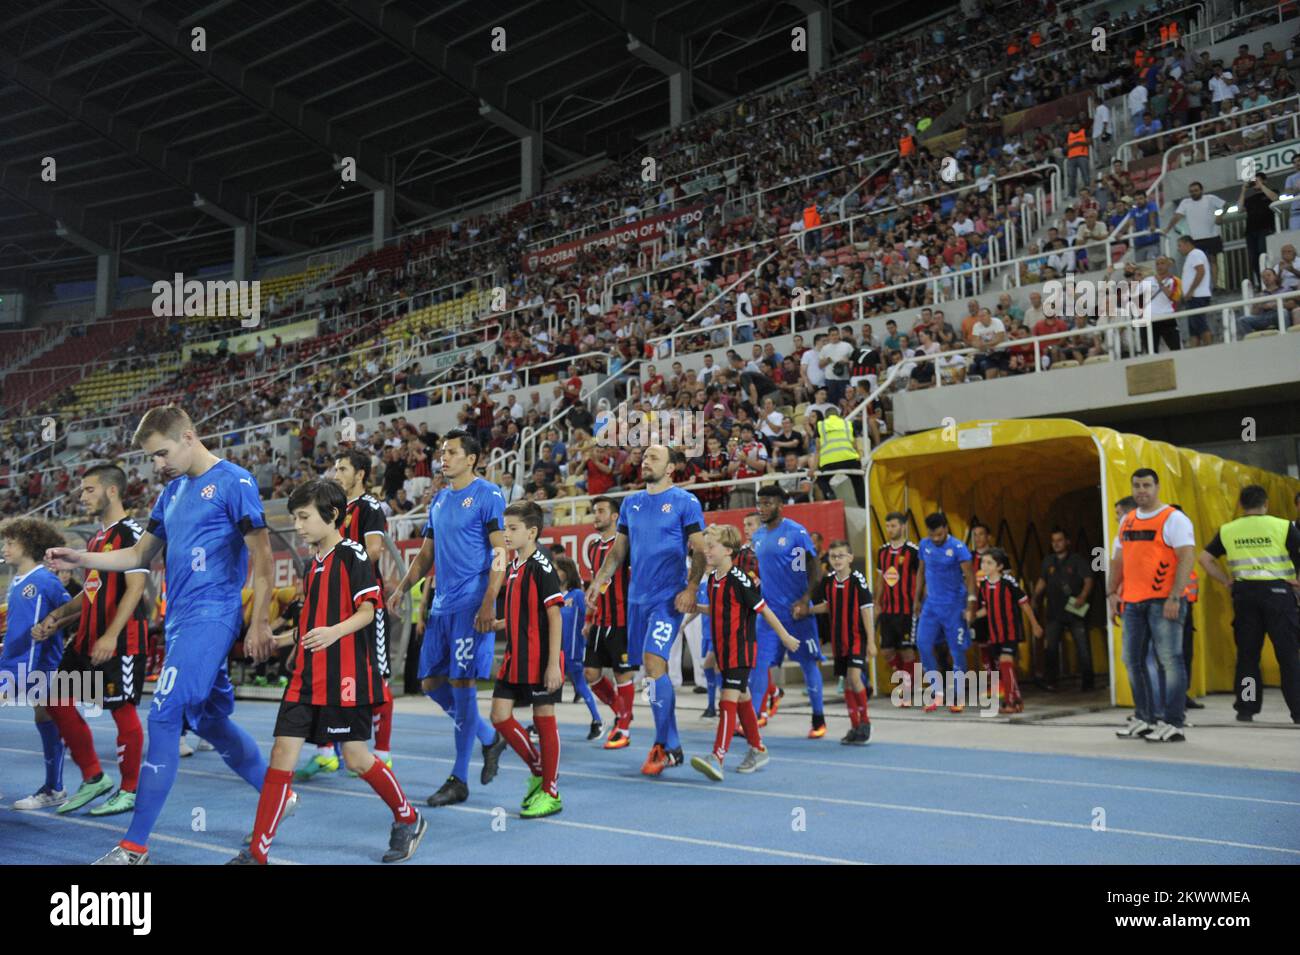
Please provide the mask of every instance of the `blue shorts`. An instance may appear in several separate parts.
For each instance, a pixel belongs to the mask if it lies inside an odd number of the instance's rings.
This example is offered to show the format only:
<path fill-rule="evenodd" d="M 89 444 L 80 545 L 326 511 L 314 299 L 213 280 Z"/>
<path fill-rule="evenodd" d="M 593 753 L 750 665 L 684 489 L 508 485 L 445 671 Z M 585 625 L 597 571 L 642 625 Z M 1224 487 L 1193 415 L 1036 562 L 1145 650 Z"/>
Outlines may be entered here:
<path fill-rule="evenodd" d="M 757 621 L 756 632 L 758 651 L 757 662 L 759 666 L 777 666 L 785 656 L 800 664 L 823 660 L 815 616 L 808 616 L 798 620 L 778 616 L 785 628 L 799 643 L 799 648 L 790 652 L 779 640 L 774 630 L 761 618 Z"/>
<path fill-rule="evenodd" d="M 233 608 L 197 608 L 180 615 L 172 607 L 165 619 L 165 654 L 162 669 L 155 685 L 149 718 L 150 722 L 184 724 L 197 730 L 202 720 L 229 717 L 234 708 L 234 692 L 228 676 L 227 659 L 242 627 L 242 611 L 236 603 Z"/>
<path fill-rule="evenodd" d="M 714 649 L 710 626 L 706 624 L 702 628 L 701 653 L 701 658 L 707 657 Z"/>
<path fill-rule="evenodd" d="M 566 637 L 562 642 L 562 654 L 566 663 L 566 672 L 571 672 L 574 668 L 582 669 L 586 648 L 586 641 L 580 630 L 570 637 Z"/>
<path fill-rule="evenodd" d="M 447 613 L 430 612 L 421 649 L 418 673 L 420 679 L 432 676 L 443 676 L 452 679 L 486 679 L 490 677 L 495 645 L 493 634 L 474 631 L 474 621 L 478 611 L 476 606 Z"/>
<path fill-rule="evenodd" d="M 628 664 L 633 667 L 641 667 L 644 653 L 651 653 L 667 660 L 682 623 L 683 615 L 675 610 L 673 601 L 671 597 L 664 600 L 646 604 L 628 604 L 627 611 Z"/>
<path fill-rule="evenodd" d="M 950 648 L 963 648 L 967 646 L 970 638 L 964 617 L 964 607 L 960 605 L 949 607 L 934 607 L 928 602 L 924 605 L 917 622 L 916 633 L 916 641 L 918 648 L 923 647 L 929 648 L 940 641 L 946 641 Z"/>

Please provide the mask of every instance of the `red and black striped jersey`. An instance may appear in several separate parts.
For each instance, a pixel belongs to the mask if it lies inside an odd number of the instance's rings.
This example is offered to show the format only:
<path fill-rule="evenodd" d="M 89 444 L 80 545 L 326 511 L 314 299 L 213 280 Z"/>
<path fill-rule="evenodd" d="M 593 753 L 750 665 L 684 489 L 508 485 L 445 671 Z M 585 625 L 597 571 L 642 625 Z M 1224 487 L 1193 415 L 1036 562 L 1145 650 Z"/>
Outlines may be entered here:
<path fill-rule="evenodd" d="M 710 611 L 709 617 L 716 661 L 721 669 L 754 668 L 756 660 L 756 615 L 766 607 L 759 583 L 741 570 L 736 564 L 727 573 L 719 577 L 712 571 L 707 578 Z"/>
<path fill-rule="evenodd" d="M 742 545 L 735 555 L 734 566 L 738 567 L 756 583 L 760 583 L 759 566 L 757 556 L 752 545 L 747 543 Z"/>
<path fill-rule="evenodd" d="M 1020 642 L 1024 635 L 1024 630 L 1021 606 L 1027 604 L 1029 598 L 1013 577 L 1004 574 L 998 578 L 981 580 L 977 587 L 978 609 L 984 609 L 987 614 L 989 640 L 990 644 L 1007 644 Z"/>
<path fill-rule="evenodd" d="M 630 574 L 629 560 L 625 559 L 608 583 L 589 613 L 589 620 L 598 627 L 625 627 L 627 623 L 627 597 Z M 587 546 L 587 562 L 594 572 L 598 572 L 617 539 L 616 535 L 610 538 L 590 541 Z"/>
<path fill-rule="evenodd" d="M 878 614 L 899 614 L 909 616 L 913 613 L 916 577 L 920 565 L 919 548 L 910 541 L 897 547 L 887 544 L 879 548 L 877 555 L 877 571 L 883 579 L 883 587 L 876 608 Z"/>
<path fill-rule="evenodd" d="M 384 700 L 384 686 L 376 653 L 374 623 L 341 638 L 324 650 L 310 651 L 301 647 L 301 639 L 312 629 L 337 625 L 347 620 L 366 602 L 379 608 L 380 596 L 373 565 L 360 545 L 344 537 L 324 556 L 317 556 L 309 564 L 303 580 L 303 609 L 299 615 L 298 642 L 293 671 L 284 698 L 288 702 L 349 707 L 380 705 Z"/>
<path fill-rule="evenodd" d="M 86 573 L 81 598 L 82 606 L 78 629 L 73 641 L 73 650 L 89 656 L 95 642 L 107 632 L 125 592 L 128 573 L 148 574 L 145 568 L 126 572 L 116 572 L 91 570 Z M 133 518 L 126 517 L 99 531 L 88 543 L 87 550 L 91 552 L 104 552 L 131 548 L 144 533 L 141 527 Z M 118 637 L 115 656 L 136 655 L 147 653 L 148 612 L 143 594 Z"/>
<path fill-rule="evenodd" d="M 834 574 L 821 578 L 814 602 L 828 604 L 827 611 L 831 632 L 834 657 L 860 656 L 866 653 L 867 631 L 862 618 L 861 608 L 872 606 L 872 594 L 865 577 L 854 569 L 843 581 Z"/>
<path fill-rule="evenodd" d="M 693 481 L 699 482 L 705 480 L 704 475 L 711 472 L 720 473 L 723 478 L 708 478 L 707 480 L 726 479 L 729 460 L 728 456 L 724 453 L 713 455 L 706 453 L 701 456 L 691 460 L 689 468 L 689 472 Z M 728 492 L 728 488 L 702 488 L 693 492 L 703 505 L 718 504 L 724 500 Z"/>
<path fill-rule="evenodd" d="M 526 560 L 513 560 L 507 571 L 504 592 L 504 614 L 507 646 L 497 678 L 507 683 L 531 685 L 543 684 L 549 656 L 551 635 L 547 608 L 563 606 L 564 592 L 549 551 L 539 546 Z M 563 660 L 561 656 L 560 665 L 563 673 Z"/>
<path fill-rule="evenodd" d="M 343 537 L 356 542 L 365 548 L 367 537 L 374 534 L 387 534 L 387 523 L 385 515 L 378 502 L 369 495 L 363 495 L 349 502 L 346 509 L 344 522 L 339 531 Z M 382 596 L 383 590 L 382 576 L 377 564 L 373 569 Z"/>

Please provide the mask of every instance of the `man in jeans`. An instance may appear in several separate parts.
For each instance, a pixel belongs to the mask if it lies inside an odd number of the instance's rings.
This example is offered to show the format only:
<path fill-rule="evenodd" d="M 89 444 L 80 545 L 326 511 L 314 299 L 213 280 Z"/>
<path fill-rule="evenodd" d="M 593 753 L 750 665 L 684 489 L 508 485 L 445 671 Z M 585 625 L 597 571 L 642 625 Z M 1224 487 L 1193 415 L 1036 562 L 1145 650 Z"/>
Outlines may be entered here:
<path fill-rule="evenodd" d="M 1060 645 L 1063 631 L 1068 628 L 1075 644 L 1082 691 L 1091 691 L 1094 686 L 1090 637 L 1083 617 L 1066 609 L 1072 604 L 1077 607 L 1086 605 L 1093 586 L 1093 580 L 1086 562 L 1081 555 L 1070 551 L 1068 537 L 1062 528 L 1054 528 L 1050 534 L 1051 552 L 1043 561 L 1039 579 L 1035 586 L 1033 596 L 1035 603 L 1045 598 L 1046 682 L 1052 687 L 1059 678 Z"/>
<path fill-rule="evenodd" d="M 1184 596 L 1195 559 L 1194 529 L 1188 516 L 1159 500 L 1159 477 L 1151 468 L 1139 468 L 1130 479 L 1137 508 L 1125 516 L 1119 527 L 1120 551 L 1113 563 L 1108 592 L 1108 611 L 1112 617 L 1118 612 L 1118 602 L 1123 601 L 1123 657 L 1137 712 L 1117 734 L 1122 738 L 1142 738 L 1159 743 L 1184 741 L 1187 676 L 1183 661 L 1183 627 L 1189 604 Z M 1163 719 L 1157 721 L 1154 715 L 1161 687 L 1152 685 L 1145 663 L 1148 647 L 1153 645 L 1163 682 Z"/>

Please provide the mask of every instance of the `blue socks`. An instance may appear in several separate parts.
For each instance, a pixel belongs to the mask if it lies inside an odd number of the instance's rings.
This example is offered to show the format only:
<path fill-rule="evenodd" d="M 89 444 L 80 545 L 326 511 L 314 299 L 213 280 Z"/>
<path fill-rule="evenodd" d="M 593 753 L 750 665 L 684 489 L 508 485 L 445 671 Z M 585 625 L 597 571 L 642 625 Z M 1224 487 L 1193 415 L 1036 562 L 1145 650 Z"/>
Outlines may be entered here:
<path fill-rule="evenodd" d="M 256 789 L 260 791 L 264 783 L 268 767 L 259 747 L 252 736 L 226 716 L 214 719 L 202 718 L 195 730 L 200 737 L 212 744 L 227 766 Z"/>
<path fill-rule="evenodd" d="M 716 698 L 719 681 L 719 675 L 717 670 L 712 668 L 704 670 L 705 675 L 707 694 L 707 706 L 711 709 L 715 708 Z"/>
<path fill-rule="evenodd" d="M 584 670 L 579 666 L 570 673 L 576 690 L 582 697 L 589 709 L 593 721 L 602 722 L 596 700 L 586 680 Z"/>
<path fill-rule="evenodd" d="M 675 717 L 675 693 L 670 676 L 665 674 L 650 682 L 652 712 L 656 730 L 655 740 L 669 750 L 679 748 L 680 744 Z"/>
<path fill-rule="evenodd" d="M 823 699 L 824 685 L 823 676 L 818 661 L 804 661 L 800 664 L 804 676 L 810 699 L 813 717 L 819 717 L 823 715 Z"/>
<path fill-rule="evenodd" d="M 453 689 L 448 683 L 444 682 L 432 691 L 428 691 L 424 694 L 437 704 L 455 721 L 456 717 L 456 704 Z M 488 721 L 480 719 L 475 721 L 477 738 L 482 745 L 490 745 L 495 740 L 496 731 Z M 471 699 L 477 713 L 476 694 L 472 694 Z"/>
<path fill-rule="evenodd" d="M 147 845 L 150 834 L 174 783 L 178 768 L 181 731 L 180 718 L 177 713 L 175 721 L 148 719 L 148 749 L 142 761 L 135 808 L 124 840 L 143 846 Z"/>
<path fill-rule="evenodd" d="M 760 663 L 751 670 L 748 687 L 752 697 L 752 705 L 757 717 L 761 714 L 769 683 L 768 668 L 760 659 Z"/>
<path fill-rule="evenodd" d="M 45 773 L 45 787 L 53 791 L 60 791 L 63 787 L 63 768 L 65 749 L 58 727 L 51 719 L 35 724 L 41 738 L 44 755 Z"/>
<path fill-rule="evenodd" d="M 477 692 L 475 687 L 452 687 L 451 691 L 454 701 L 454 714 L 456 759 L 452 774 L 462 781 L 468 781 L 469 762 L 473 744 L 481 721 L 477 706 Z"/>

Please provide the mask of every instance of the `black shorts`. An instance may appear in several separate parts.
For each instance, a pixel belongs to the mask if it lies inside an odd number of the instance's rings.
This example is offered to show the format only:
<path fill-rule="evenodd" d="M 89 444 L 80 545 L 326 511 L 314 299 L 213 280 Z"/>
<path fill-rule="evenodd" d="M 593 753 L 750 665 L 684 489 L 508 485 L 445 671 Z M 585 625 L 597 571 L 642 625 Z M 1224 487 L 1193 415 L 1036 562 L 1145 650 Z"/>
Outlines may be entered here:
<path fill-rule="evenodd" d="M 854 655 L 852 656 L 835 656 L 833 663 L 833 675 L 837 677 L 842 677 L 846 676 L 849 668 L 857 668 L 861 670 L 866 670 L 866 663 L 864 655 Z"/>
<path fill-rule="evenodd" d="M 352 741 L 367 741 L 371 738 L 372 722 L 372 705 L 347 706 L 320 705 L 282 700 L 273 733 L 277 737 L 299 738 L 319 746 Z"/>
<path fill-rule="evenodd" d="M 1203 252 L 1209 257 L 1215 256 L 1223 251 L 1222 237 L 1216 236 L 1211 238 L 1199 239 L 1193 239 L 1193 246 Z"/>
<path fill-rule="evenodd" d="M 556 705 L 562 702 L 562 688 L 552 692 L 547 691 L 543 684 L 529 684 L 511 683 L 498 679 L 494 686 L 492 695 L 494 699 L 498 698 L 511 700 L 519 705 L 533 707 L 547 705 Z"/>
<path fill-rule="evenodd" d="M 722 670 L 722 680 L 721 689 L 726 690 L 737 690 L 743 695 L 748 688 L 749 679 L 752 668 L 730 668 Z"/>
<path fill-rule="evenodd" d="M 593 626 L 587 643 L 583 661 L 584 667 L 592 669 L 612 669 L 617 673 L 633 672 L 637 667 L 629 666 L 627 655 L 627 635 L 625 626 Z"/>
<path fill-rule="evenodd" d="M 78 674 L 90 677 L 90 686 L 82 689 L 81 702 L 99 704 L 110 711 L 125 705 L 137 706 L 141 700 L 146 666 L 146 654 L 114 655 L 99 666 L 92 664 L 90 656 L 68 648 L 64 653 L 58 669 L 58 673 Z M 97 674 L 102 674 L 103 683 L 101 688 Z"/>
<path fill-rule="evenodd" d="M 881 644 L 881 649 L 894 650 L 915 649 L 915 644 L 912 634 L 912 617 L 904 614 L 883 614 L 879 616 Z"/>
<path fill-rule="evenodd" d="M 972 637 L 974 642 L 983 644 L 989 642 L 989 636 L 988 621 L 987 617 L 981 618 L 976 617 L 971 625 L 972 631 Z"/>

